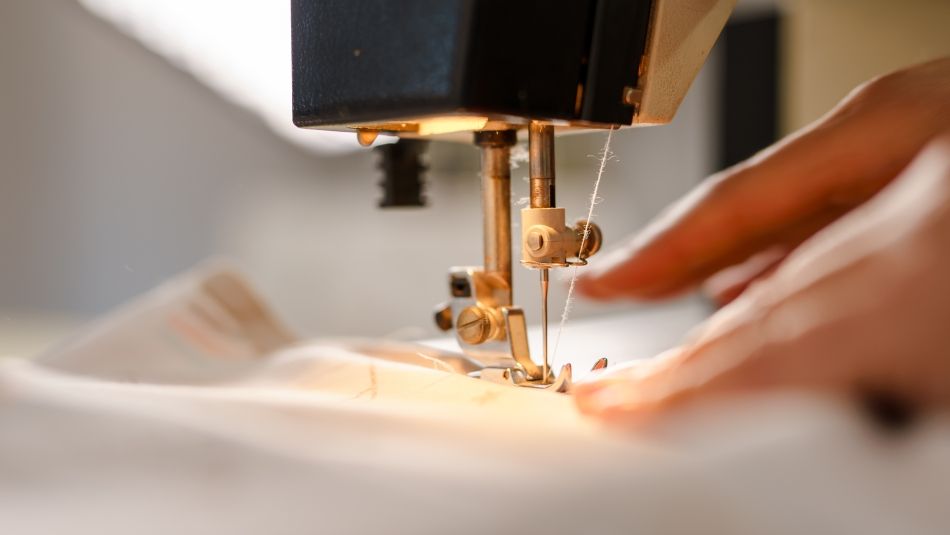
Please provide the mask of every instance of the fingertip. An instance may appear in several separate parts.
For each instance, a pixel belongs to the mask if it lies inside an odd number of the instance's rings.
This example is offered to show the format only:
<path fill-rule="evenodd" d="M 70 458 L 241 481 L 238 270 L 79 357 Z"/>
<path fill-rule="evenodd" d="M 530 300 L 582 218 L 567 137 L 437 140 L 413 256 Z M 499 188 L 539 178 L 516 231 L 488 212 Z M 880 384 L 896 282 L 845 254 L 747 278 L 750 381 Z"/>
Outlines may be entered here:
<path fill-rule="evenodd" d="M 638 394 L 637 385 L 645 378 L 649 376 L 650 361 L 633 361 L 593 373 L 582 381 L 575 383 L 573 391 L 575 401 L 579 410 L 584 414 L 593 415 L 605 415 L 614 411 L 619 407 L 635 408 Z"/>
<path fill-rule="evenodd" d="M 657 284 L 638 284 L 634 278 L 629 278 L 609 272 L 603 275 L 587 275 L 579 277 L 575 283 L 575 289 L 579 295 L 592 300 L 605 301 L 625 299 L 644 301 L 655 301 L 673 296 L 687 288 L 678 285 L 665 283 Z"/>
<path fill-rule="evenodd" d="M 640 418 L 642 415 L 659 411 L 666 407 L 669 400 L 677 394 L 676 389 L 671 389 L 670 380 L 670 371 L 688 355 L 683 348 L 673 348 L 651 359 L 632 361 L 592 374 L 574 385 L 574 399 L 580 413 L 608 421 L 616 421 Z"/>
<path fill-rule="evenodd" d="M 647 301 L 663 299 L 674 295 L 691 287 L 693 283 L 674 272 L 673 268 L 664 270 L 654 261 L 640 254 L 637 249 L 621 249 L 612 253 L 577 278 L 576 287 L 581 296 L 596 300 L 629 299 Z"/>
<path fill-rule="evenodd" d="M 572 387 L 571 392 L 579 410 L 583 413 L 588 414 L 596 412 L 596 405 L 594 402 L 596 396 L 596 392 L 603 386 L 603 376 L 609 373 L 612 370 L 602 369 L 593 371 L 583 379 L 574 383 Z"/>
<path fill-rule="evenodd" d="M 606 415 L 611 409 L 615 407 L 614 399 L 616 398 L 615 385 L 608 385 L 589 383 L 585 385 L 576 385 L 574 398 L 577 407 L 582 414 L 594 416 Z"/>
<path fill-rule="evenodd" d="M 611 381 L 604 385 L 591 386 L 578 390 L 575 395 L 575 402 L 578 409 L 582 414 L 607 421 L 617 421 L 632 418 L 657 408 L 656 402 L 642 392 L 634 379 L 629 381 Z"/>
<path fill-rule="evenodd" d="M 629 243 L 613 249 L 592 260 L 589 266 L 582 269 L 576 283 L 576 288 L 580 294 L 593 299 L 608 299 L 618 297 L 628 286 L 637 286 L 637 279 L 638 263 L 636 259 L 638 248 L 636 238 Z"/>
<path fill-rule="evenodd" d="M 581 413 L 587 415 L 595 415 L 599 412 L 599 408 L 595 398 L 596 388 L 590 386 L 578 385 L 573 386 L 573 395 L 576 406 Z"/>

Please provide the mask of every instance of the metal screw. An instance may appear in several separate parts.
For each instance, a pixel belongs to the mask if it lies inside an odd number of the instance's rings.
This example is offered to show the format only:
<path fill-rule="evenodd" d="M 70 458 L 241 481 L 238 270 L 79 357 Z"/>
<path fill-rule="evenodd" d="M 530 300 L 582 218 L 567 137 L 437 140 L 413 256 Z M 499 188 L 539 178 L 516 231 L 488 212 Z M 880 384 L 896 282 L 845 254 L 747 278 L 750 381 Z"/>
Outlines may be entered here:
<path fill-rule="evenodd" d="M 488 338 L 491 328 L 491 323 L 490 318 L 486 311 L 479 307 L 475 306 L 470 306 L 463 310 L 459 315 L 457 322 L 457 331 L 460 338 L 467 344 L 476 345 L 485 342 Z"/>
<path fill-rule="evenodd" d="M 536 230 L 530 230 L 526 238 L 525 243 L 529 250 L 535 252 L 539 251 L 543 248 L 544 244 L 544 236 L 540 231 Z"/>

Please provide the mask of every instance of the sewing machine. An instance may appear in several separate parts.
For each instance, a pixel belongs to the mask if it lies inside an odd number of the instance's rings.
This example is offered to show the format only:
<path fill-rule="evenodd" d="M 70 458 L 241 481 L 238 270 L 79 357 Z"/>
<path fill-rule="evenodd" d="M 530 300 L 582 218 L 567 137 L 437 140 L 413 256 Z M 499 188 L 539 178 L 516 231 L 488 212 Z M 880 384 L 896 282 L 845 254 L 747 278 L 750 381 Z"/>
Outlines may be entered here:
<path fill-rule="evenodd" d="M 554 138 L 559 133 L 668 123 L 672 118 L 734 6 L 733 0 L 376 0 L 292 0 L 293 120 L 298 127 L 352 131 L 368 147 L 381 134 L 408 139 L 472 140 L 481 151 L 482 205 L 484 216 L 484 266 L 451 268 L 449 279 L 449 301 L 436 311 L 436 322 L 444 331 L 453 331 L 466 357 L 454 363 L 462 371 L 494 381 L 563 391 L 570 386 L 570 364 L 555 375 L 549 368 L 547 345 L 547 289 L 550 269 L 582 265 L 602 247 L 602 230 L 586 219 L 569 226 L 564 209 L 557 207 Z M 541 364 L 534 362 L 529 351 L 525 312 L 513 300 L 510 177 L 510 148 L 526 135 L 529 144 L 530 206 L 521 211 L 520 262 L 525 268 L 538 270 L 542 290 L 541 321 L 544 332 Z M 390 148 L 390 177 L 384 204 L 420 204 L 417 145 L 409 149 Z"/>

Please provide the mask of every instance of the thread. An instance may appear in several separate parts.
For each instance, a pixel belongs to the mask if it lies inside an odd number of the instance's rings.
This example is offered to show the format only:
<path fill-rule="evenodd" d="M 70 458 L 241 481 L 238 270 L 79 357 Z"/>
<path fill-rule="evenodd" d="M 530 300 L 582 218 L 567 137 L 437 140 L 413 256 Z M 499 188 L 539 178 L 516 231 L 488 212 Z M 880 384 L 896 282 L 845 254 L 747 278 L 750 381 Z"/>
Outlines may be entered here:
<path fill-rule="evenodd" d="M 590 232 L 590 224 L 593 217 L 594 209 L 595 205 L 598 204 L 598 192 L 607 161 L 613 158 L 610 148 L 614 127 L 611 127 L 607 134 L 604 146 L 600 154 L 600 160 L 598 169 L 590 199 L 589 209 L 579 251 L 583 251 Z M 551 359 L 552 363 L 556 361 L 557 353 L 561 335 L 570 312 L 570 309 L 573 302 L 573 294 L 577 278 L 577 272 L 578 266 L 576 265 L 571 267 L 572 271 L 571 278 L 566 298 L 553 348 Z"/>
<path fill-rule="evenodd" d="M 432 364 L 434 369 L 445 371 L 451 373 L 455 373 L 456 370 L 450 366 L 450 365 L 443 361 L 420 352 L 416 352 L 416 355 Z"/>

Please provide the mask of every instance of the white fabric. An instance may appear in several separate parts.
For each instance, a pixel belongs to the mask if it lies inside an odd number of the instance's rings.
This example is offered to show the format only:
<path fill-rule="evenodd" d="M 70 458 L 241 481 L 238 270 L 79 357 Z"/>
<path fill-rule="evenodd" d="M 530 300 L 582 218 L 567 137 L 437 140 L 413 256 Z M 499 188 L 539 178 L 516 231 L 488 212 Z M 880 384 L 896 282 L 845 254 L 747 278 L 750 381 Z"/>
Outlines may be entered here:
<path fill-rule="evenodd" d="M 372 344 L 299 343 L 259 356 L 248 355 L 253 336 L 234 328 L 243 309 L 232 307 L 205 325 L 209 336 L 231 339 L 225 352 L 205 353 L 192 346 L 165 320 L 189 307 L 214 272 L 200 271 L 167 285 L 51 353 L 34 360 L 10 359 L 0 362 L 0 525 L 3 533 L 230 533 L 591 533 L 946 533 L 950 520 L 945 498 L 950 490 L 950 422 L 931 418 L 906 435 L 888 436 L 874 429 L 844 401 L 785 395 L 744 399 L 683 413 L 634 432 L 605 427 L 578 414 L 568 396 L 495 385 L 449 372 L 421 357 L 417 365 L 371 357 Z M 132 331 L 142 342 L 140 355 L 126 343 Z"/>

